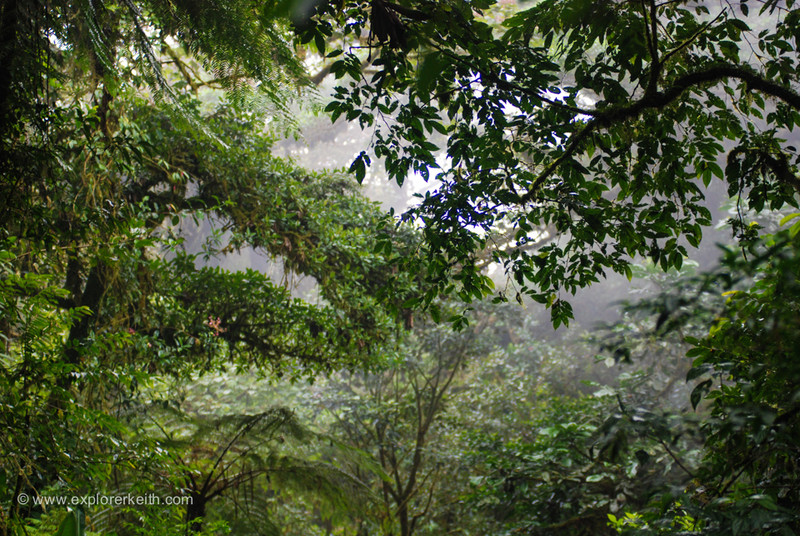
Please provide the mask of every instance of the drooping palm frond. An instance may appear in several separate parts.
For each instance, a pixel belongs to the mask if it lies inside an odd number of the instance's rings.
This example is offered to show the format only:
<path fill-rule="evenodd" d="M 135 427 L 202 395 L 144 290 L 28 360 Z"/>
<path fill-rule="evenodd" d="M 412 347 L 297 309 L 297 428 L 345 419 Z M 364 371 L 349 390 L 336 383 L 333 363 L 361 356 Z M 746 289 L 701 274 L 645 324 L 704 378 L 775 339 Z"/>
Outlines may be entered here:
<path fill-rule="evenodd" d="M 202 65 L 204 72 L 191 75 L 212 78 L 215 86 L 228 90 L 228 98 L 244 102 L 251 95 L 260 95 L 259 99 L 250 99 L 289 122 L 294 121 L 290 105 L 299 88 L 309 86 L 303 65 L 295 54 L 289 35 L 289 25 L 270 4 L 251 0 L 189 1 L 80 0 L 76 2 L 50 2 L 45 5 L 28 0 L 16 0 L 0 10 L 0 116 L 3 121 L 28 120 L 17 112 L 8 116 L 12 110 L 30 111 L 30 120 L 41 115 L 34 103 L 49 100 L 56 84 L 47 82 L 65 76 L 64 61 L 70 62 L 76 80 L 91 78 L 95 90 L 101 82 L 111 98 L 122 80 L 128 85 L 137 78 L 148 86 L 153 98 L 167 100 L 180 119 L 188 121 L 199 131 L 208 133 L 185 105 L 163 66 L 174 61 L 164 50 L 176 42 L 180 45 L 178 53 Z M 132 77 L 119 63 L 122 57 L 135 62 L 139 72 Z"/>
<path fill-rule="evenodd" d="M 113 71 L 115 67 L 114 54 L 109 45 L 108 39 L 102 28 L 101 16 L 99 11 L 105 9 L 101 0 L 81 0 L 78 4 L 79 10 L 83 15 L 83 19 L 87 29 L 87 33 L 92 50 L 98 61 L 105 70 Z"/>
<path fill-rule="evenodd" d="M 153 0 L 150 4 L 152 15 L 158 22 L 164 36 L 169 35 L 177 40 L 189 54 L 198 59 L 206 70 L 228 91 L 228 99 L 241 102 L 254 93 L 262 97 L 251 101 L 264 103 L 275 113 L 288 122 L 294 121 L 290 104 L 300 87 L 309 87 L 305 69 L 296 54 L 290 39 L 287 21 L 281 19 L 271 2 L 255 2 L 251 0 L 227 0 L 223 2 L 208 0 Z"/>

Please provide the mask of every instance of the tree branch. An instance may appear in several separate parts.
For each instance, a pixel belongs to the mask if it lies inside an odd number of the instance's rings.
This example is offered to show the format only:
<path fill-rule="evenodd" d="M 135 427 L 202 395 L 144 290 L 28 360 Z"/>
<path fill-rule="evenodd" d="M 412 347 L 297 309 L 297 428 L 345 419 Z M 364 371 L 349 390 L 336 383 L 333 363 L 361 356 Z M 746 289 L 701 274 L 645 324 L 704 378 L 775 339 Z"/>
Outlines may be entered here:
<path fill-rule="evenodd" d="M 411 8 L 400 5 L 393 2 L 388 2 L 389 1 L 383 3 L 394 11 L 410 19 L 418 21 L 425 21 L 430 20 L 431 16 L 430 14 Z"/>
<path fill-rule="evenodd" d="M 645 30 L 645 36 L 651 58 L 651 62 L 648 83 L 644 93 L 648 95 L 657 92 L 657 85 L 661 70 L 661 65 L 658 53 L 657 28 L 657 20 L 656 5 L 654 0 L 650 0 L 649 11 L 646 0 L 642 0 L 642 13 Z M 648 10 L 649 12 L 649 22 L 648 19 Z"/>
<path fill-rule="evenodd" d="M 724 9 L 719 15 L 702 26 L 694 33 L 677 46 L 664 55 L 661 60 L 661 65 L 665 65 L 673 56 L 685 49 L 693 42 L 724 14 Z"/>
<path fill-rule="evenodd" d="M 540 173 L 528 191 L 520 197 L 519 203 L 524 204 L 535 199 L 539 189 L 556 170 L 577 151 L 580 145 L 590 133 L 599 127 L 608 127 L 636 117 L 648 109 L 661 109 L 672 103 L 681 95 L 690 88 L 731 78 L 743 81 L 752 89 L 783 101 L 794 109 L 800 111 L 800 95 L 789 88 L 767 79 L 743 66 L 720 64 L 680 76 L 667 90 L 647 94 L 639 100 L 628 106 L 614 107 L 600 111 L 586 125 L 583 129 L 573 136 L 563 153 Z"/>
<path fill-rule="evenodd" d="M 584 128 L 571 138 L 571 140 L 562 155 L 548 165 L 542 173 L 536 178 L 528 191 L 520 199 L 520 204 L 528 203 L 534 199 L 543 183 L 554 173 L 559 166 L 572 156 L 573 153 L 577 150 L 580 143 L 600 125 L 600 119 L 599 117 L 588 122 Z"/>

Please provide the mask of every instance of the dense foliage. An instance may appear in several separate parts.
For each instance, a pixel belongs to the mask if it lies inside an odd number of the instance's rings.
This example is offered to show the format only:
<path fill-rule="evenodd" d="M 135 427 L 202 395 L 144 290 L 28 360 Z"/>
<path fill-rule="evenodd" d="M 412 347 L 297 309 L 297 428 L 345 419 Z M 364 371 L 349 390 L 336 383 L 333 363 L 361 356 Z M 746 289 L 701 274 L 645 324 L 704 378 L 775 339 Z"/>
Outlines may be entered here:
<path fill-rule="evenodd" d="M 346 35 L 369 35 L 374 75 L 362 74 L 358 51 L 346 46 L 328 55 L 345 54 L 330 66 L 333 73 L 353 79 L 338 89 L 330 111 L 374 128 L 374 154 L 384 160 L 389 177 L 401 183 L 412 173 L 437 180 L 407 217 L 423 225 L 428 252 L 429 302 L 440 292 L 458 291 L 465 300 L 484 295 L 492 289 L 481 271 L 488 259 L 504 266 L 516 285 L 504 293 L 528 295 L 551 308 L 556 325 L 572 317 L 566 296 L 612 272 L 630 276 L 632 257 L 648 257 L 664 268 L 681 267 L 689 245 L 697 246 L 712 218 L 705 195 L 715 179 L 723 180 L 730 196 L 737 196 L 757 210 L 798 204 L 797 148 L 786 138 L 800 123 L 797 46 L 800 11 L 791 1 L 693 2 L 555 0 L 537 3 L 510 16 L 492 2 L 372 2 L 369 15 L 360 3 L 324 4 L 314 29 L 321 33 L 344 26 Z M 370 158 L 364 151 L 350 168 L 361 177 Z M 748 222 L 736 218 L 735 231 L 745 235 Z M 430 138 L 437 134 L 444 146 Z"/>
<path fill-rule="evenodd" d="M 373 534 L 409 536 L 419 534 L 797 534 L 800 530 L 799 214 L 764 215 L 798 205 L 799 11 L 792 0 L 594 2 L 557 0 L 518 5 L 509 1 L 299 2 L 121 0 L 64 2 L 3 0 L 0 5 L 0 504 L 1 534 Z M 325 111 L 371 129 L 372 151 L 358 152 L 349 172 L 310 172 L 272 154 L 276 135 L 297 125 L 294 98 L 331 73 L 340 81 Z M 549 306 L 556 328 L 572 318 L 568 295 L 614 272 L 658 286 L 616 325 L 581 339 L 573 331 L 551 343 L 535 340 L 534 316 L 502 302 Z M 375 156 L 396 183 L 424 178 L 430 187 L 402 218 L 384 214 L 356 186 Z M 734 210 L 728 224 L 738 242 L 716 270 L 703 274 L 690 259 L 726 193 Z M 126 494 L 184 497 L 189 502 L 118 508 L 50 508 L 42 498 Z M 242 251 L 282 266 L 281 282 L 251 268 L 232 270 L 228 260 Z M 508 278 L 497 293 L 489 270 L 499 266 Z M 302 294 L 287 282 L 305 276 L 311 288 Z M 755 222 L 771 218 L 781 223 L 766 231 Z"/>
<path fill-rule="evenodd" d="M 727 301 L 704 337 L 687 339 L 693 346 L 687 354 L 694 362 L 686 378 L 697 382 L 690 399 L 695 407 L 707 398 L 710 416 L 703 424 L 705 436 L 705 458 L 697 473 L 697 490 L 691 500 L 684 501 L 686 508 L 703 534 L 741 534 L 755 531 L 760 534 L 787 534 L 800 530 L 796 506 L 798 499 L 798 435 L 800 428 L 798 401 L 800 394 L 796 345 L 798 334 L 798 243 L 796 232 L 785 230 L 748 246 L 749 259 L 743 259 L 740 252 L 730 254 L 724 263 L 728 271 L 712 277 L 714 291 L 725 290 Z M 742 285 L 738 277 L 745 277 L 747 283 Z"/>
<path fill-rule="evenodd" d="M 142 420 L 153 419 L 148 389 L 162 377 L 182 381 L 225 367 L 296 378 L 374 364 L 399 331 L 389 307 L 377 298 L 386 283 L 394 280 L 393 304 L 403 302 L 406 285 L 395 261 L 375 250 L 375 234 L 386 226 L 378 208 L 360 195 L 353 180 L 340 173 L 314 174 L 271 155 L 272 138 L 266 120 L 289 116 L 287 102 L 293 87 L 303 87 L 302 70 L 290 44 L 286 24 L 268 9 L 249 2 L 54 3 L 2 2 L 0 185 L 0 269 L 2 443 L 0 471 L 3 531 L 22 529 L 23 519 L 41 510 L 18 499 L 50 492 L 75 495 L 114 490 L 120 478 L 146 479 L 153 459 L 165 451 L 161 445 L 142 440 Z M 301 300 L 288 286 L 253 270 L 231 271 L 215 265 L 244 248 L 283 264 L 283 273 L 305 275 L 316 283 L 316 300 Z M 189 521 L 203 515 L 208 489 L 193 490 L 185 481 L 173 491 L 198 497 Z M 218 430 L 217 443 L 239 435 L 235 427 Z M 389 228 L 401 248 L 412 238 Z M 186 468 L 174 462 L 168 472 L 185 474 Z M 174 443 L 172 455 L 189 460 Z M 203 415 L 188 414 L 189 421 L 203 420 Z M 253 416 L 230 416 L 234 423 Z"/>

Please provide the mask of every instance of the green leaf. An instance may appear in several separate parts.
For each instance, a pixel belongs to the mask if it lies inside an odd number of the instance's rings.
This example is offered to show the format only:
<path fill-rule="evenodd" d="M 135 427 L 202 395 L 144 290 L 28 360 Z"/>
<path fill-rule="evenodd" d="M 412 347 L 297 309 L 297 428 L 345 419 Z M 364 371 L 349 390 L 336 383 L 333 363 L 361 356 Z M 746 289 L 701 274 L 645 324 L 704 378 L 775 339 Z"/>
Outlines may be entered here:
<path fill-rule="evenodd" d="M 793 225 L 792 226 L 789 231 L 791 237 L 793 238 L 797 236 L 797 235 L 800 231 L 800 220 Z"/>
<path fill-rule="evenodd" d="M 771 496 L 764 494 L 757 494 L 749 497 L 749 499 L 754 501 L 758 503 L 762 507 L 772 511 L 777 511 L 779 508 L 775 501 Z"/>
<path fill-rule="evenodd" d="M 84 530 L 81 521 L 81 517 L 78 511 L 69 509 L 67 515 L 61 523 L 55 536 L 84 536 Z"/>
<path fill-rule="evenodd" d="M 318 32 L 314 37 L 315 45 L 320 55 L 325 56 L 325 36 Z"/>
<path fill-rule="evenodd" d="M 702 382 L 693 389 L 690 395 L 690 399 L 693 409 L 696 409 L 703 397 L 709 390 L 712 384 L 712 380 L 709 379 Z"/>
<path fill-rule="evenodd" d="M 690 369 L 686 376 L 686 381 L 691 381 L 711 371 L 713 368 L 711 364 L 704 363 L 698 366 L 694 367 Z"/>
<path fill-rule="evenodd" d="M 357 181 L 360 183 L 362 183 L 366 175 L 366 168 L 371 162 L 370 157 L 363 150 L 356 158 L 350 166 L 348 170 L 350 173 L 354 173 Z"/>
<path fill-rule="evenodd" d="M 420 94 L 425 95 L 429 94 L 436 81 L 441 75 L 443 69 L 447 62 L 445 56 L 439 52 L 428 53 L 424 58 L 417 72 L 417 87 Z"/>
<path fill-rule="evenodd" d="M 790 221 L 799 217 L 800 217 L 800 212 L 796 212 L 788 215 L 782 218 L 779 223 L 780 227 L 785 225 Z"/>

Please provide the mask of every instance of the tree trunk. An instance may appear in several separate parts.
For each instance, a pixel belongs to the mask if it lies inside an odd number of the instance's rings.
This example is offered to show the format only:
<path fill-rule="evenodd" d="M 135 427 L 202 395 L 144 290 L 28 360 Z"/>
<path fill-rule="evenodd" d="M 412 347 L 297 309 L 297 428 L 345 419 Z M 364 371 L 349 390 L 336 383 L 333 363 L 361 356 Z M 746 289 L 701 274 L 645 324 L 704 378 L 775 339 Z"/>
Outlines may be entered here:
<path fill-rule="evenodd" d="M 191 532 L 196 533 L 202 531 L 202 518 L 205 518 L 207 497 L 199 494 L 193 493 L 190 495 L 191 501 L 187 506 L 186 516 Z"/>
<path fill-rule="evenodd" d="M 13 78 L 12 65 L 16 54 L 18 17 L 18 6 L 16 0 L 7 0 L 0 4 L 0 124 L 4 130 L 9 126 L 10 120 L 9 115 L 12 108 L 11 97 L 11 87 Z"/>
<path fill-rule="evenodd" d="M 408 508 L 404 503 L 400 508 L 397 514 L 400 522 L 400 536 L 411 536 L 411 527 L 409 521 L 409 517 Z"/>

